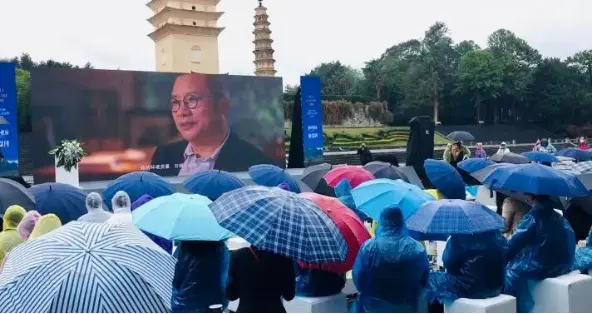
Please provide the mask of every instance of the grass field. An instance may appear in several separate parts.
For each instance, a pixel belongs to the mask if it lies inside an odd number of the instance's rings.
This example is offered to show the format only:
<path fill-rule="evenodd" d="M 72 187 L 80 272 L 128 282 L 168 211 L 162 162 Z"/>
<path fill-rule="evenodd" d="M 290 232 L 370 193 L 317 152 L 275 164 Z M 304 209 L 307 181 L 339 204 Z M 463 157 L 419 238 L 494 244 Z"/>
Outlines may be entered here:
<path fill-rule="evenodd" d="M 324 127 L 323 131 L 325 135 L 325 146 L 356 147 L 363 143 L 371 147 L 401 147 L 407 145 L 409 127 Z M 449 142 L 446 138 L 436 133 L 434 139 L 436 145 L 443 145 Z M 291 133 L 291 129 L 287 128 L 286 133 L 289 137 Z M 289 146 L 288 140 L 285 145 Z"/>

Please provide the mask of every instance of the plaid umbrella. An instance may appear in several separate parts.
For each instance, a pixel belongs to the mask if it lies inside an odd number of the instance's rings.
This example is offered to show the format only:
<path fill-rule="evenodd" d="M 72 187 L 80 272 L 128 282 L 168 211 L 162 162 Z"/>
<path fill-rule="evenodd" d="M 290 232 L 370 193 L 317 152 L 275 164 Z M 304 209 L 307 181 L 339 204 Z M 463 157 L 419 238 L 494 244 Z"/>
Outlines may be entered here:
<path fill-rule="evenodd" d="M 422 234 L 431 235 L 471 234 L 502 229 L 505 224 L 504 219 L 486 206 L 480 203 L 462 200 L 451 200 L 446 199 L 427 202 L 414 213 L 405 221 L 408 229 Z"/>
<path fill-rule="evenodd" d="M 171 289 L 175 265 L 175 259 L 161 249 L 138 230 L 129 226 L 76 222 L 72 222 L 39 238 L 22 244 L 10 252 L 0 275 L 0 312 L 6 313 L 25 312 L 76 313 L 149 313 L 170 311 Z"/>
<path fill-rule="evenodd" d="M 209 206 L 221 226 L 241 237 L 259 249 L 269 251 L 309 263 L 343 262 L 346 258 L 348 247 L 339 229 L 330 217 L 311 201 L 300 197 L 296 194 L 276 187 L 248 186 L 230 192 L 223 195 Z"/>

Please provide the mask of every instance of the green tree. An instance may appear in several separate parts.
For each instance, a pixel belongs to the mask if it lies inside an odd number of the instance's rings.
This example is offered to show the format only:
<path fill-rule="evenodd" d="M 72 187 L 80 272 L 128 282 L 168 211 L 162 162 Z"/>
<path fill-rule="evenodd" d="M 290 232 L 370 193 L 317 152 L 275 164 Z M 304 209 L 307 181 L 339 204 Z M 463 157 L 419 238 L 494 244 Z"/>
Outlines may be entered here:
<path fill-rule="evenodd" d="M 21 69 L 17 69 L 16 72 L 17 101 L 17 107 L 19 128 L 21 132 L 31 132 L 32 128 L 31 126 L 30 113 L 30 81 L 31 79 L 29 71 Z"/>
<path fill-rule="evenodd" d="M 503 87 L 502 80 L 502 67 L 498 60 L 487 50 L 469 52 L 463 55 L 461 59 L 456 73 L 458 88 L 461 91 L 473 96 L 477 115 L 477 121 L 481 121 L 481 103 L 490 99 L 494 99 L 498 97 Z"/>
<path fill-rule="evenodd" d="M 574 67 L 587 78 L 588 86 L 592 88 L 592 50 L 586 50 L 577 53 L 567 59 L 568 64 Z"/>
<path fill-rule="evenodd" d="M 321 78 L 322 86 L 322 95 L 355 95 L 360 82 L 362 81 L 363 77 L 362 73 L 358 70 L 352 68 L 352 67 L 344 65 L 339 61 L 334 61 L 336 62 L 323 63 L 313 69 L 308 75 L 318 76 Z"/>

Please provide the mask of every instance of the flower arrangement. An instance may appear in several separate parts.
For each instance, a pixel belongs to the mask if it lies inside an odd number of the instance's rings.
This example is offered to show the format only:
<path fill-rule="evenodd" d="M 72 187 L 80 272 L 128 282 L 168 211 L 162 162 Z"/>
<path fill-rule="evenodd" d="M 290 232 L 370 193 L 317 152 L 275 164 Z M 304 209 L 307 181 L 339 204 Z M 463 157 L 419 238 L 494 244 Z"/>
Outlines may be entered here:
<path fill-rule="evenodd" d="M 65 170 L 69 172 L 74 168 L 76 168 L 78 164 L 87 153 L 84 150 L 81 143 L 76 140 L 63 140 L 56 148 L 51 150 L 48 154 L 56 156 L 57 162 L 57 167 L 64 167 Z"/>

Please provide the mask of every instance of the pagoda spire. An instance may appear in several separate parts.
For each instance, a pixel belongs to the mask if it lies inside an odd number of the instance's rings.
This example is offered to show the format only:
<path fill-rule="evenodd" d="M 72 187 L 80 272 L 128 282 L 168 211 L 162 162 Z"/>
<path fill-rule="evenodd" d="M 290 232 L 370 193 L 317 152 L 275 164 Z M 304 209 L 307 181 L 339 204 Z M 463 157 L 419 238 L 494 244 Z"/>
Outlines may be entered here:
<path fill-rule="evenodd" d="M 262 0 L 258 0 L 259 4 L 255 9 L 255 22 L 252 24 L 256 27 L 253 32 L 255 39 L 253 42 L 255 46 L 254 54 L 255 56 L 255 75 L 260 76 L 275 76 L 276 72 L 275 67 L 275 60 L 273 57 L 274 51 L 272 47 L 273 40 L 271 38 L 270 22 L 268 20 L 267 8 L 263 6 Z"/>

